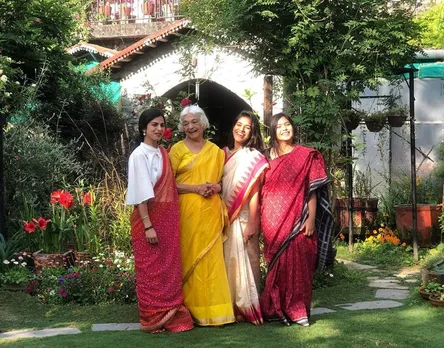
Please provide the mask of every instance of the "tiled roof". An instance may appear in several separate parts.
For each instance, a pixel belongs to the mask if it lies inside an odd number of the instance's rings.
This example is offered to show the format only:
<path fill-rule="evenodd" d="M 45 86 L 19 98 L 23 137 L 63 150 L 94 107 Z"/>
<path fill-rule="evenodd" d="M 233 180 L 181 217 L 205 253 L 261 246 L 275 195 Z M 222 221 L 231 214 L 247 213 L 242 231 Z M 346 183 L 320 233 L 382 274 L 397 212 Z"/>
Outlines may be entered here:
<path fill-rule="evenodd" d="M 157 41 L 164 39 L 169 35 L 174 33 L 187 26 L 191 21 L 188 19 L 182 19 L 174 22 L 158 31 L 147 36 L 133 44 L 124 49 L 113 56 L 107 59 L 100 63 L 96 68 L 106 69 L 111 67 L 123 60 L 127 61 L 129 57 L 144 49 L 146 46 L 155 45 Z"/>
<path fill-rule="evenodd" d="M 119 53 L 118 51 L 97 45 L 88 43 L 79 43 L 67 49 L 67 52 L 72 55 L 78 52 L 83 51 L 87 51 L 93 53 L 98 54 L 104 57 L 109 58 Z"/>

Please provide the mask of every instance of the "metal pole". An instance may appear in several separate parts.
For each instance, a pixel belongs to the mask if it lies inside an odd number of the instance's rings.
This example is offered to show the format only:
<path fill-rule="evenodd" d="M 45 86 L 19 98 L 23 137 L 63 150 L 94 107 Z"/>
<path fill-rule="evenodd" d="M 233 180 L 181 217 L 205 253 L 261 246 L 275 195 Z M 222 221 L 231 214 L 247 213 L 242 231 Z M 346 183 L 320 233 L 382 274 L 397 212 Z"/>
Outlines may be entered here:
<path fill-rule="evenodd" d="M 412 205 L 412 223 L 413 221 L 412 232 L 413 248 L 414 258 L 417 262 L 419 259 L 418 249 L 417 232 L 417 213 L 416 190 L 416 160 L 415 125 L 415 114 L 414 99 L 415 101 L 414 92 L 414 71 L 412 68 L 409 72 L 409 95 L 410 117 L 410 138 L 411 160 L 411 183 Z"/>
<path fill-rule="evenodd" d="M 5 215 L 5 198 L 4 181 L 4 177 L 3 154 L 3 133 L 5 121 L 5 117 L 0 116 L 0 232 L 7 240 L 6 220 Z"/>
<path fill-rule="evenodd" d="M 353 251 L 353 213 L 354 209 L 353 194 L 353 179 L 352 148 L 352 142 L 351 131 L 347 131 L 346 149 L 348 161 L 347 165 L 347 169 L 348 197 L 348 217 L 349 231 L 348 233 L 349 251 Z"/>

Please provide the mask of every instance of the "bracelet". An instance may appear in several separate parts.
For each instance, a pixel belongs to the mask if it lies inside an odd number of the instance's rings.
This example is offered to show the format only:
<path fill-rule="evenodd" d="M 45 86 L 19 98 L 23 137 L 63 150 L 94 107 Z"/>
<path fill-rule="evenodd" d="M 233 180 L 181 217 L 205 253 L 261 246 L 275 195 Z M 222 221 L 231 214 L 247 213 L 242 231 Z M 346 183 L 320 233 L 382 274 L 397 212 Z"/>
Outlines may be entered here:
<path fill-rule="evenodd" d="M 153 227 L 152 225 L 149 226 L 144 228 L 146 229 L 143 230 L 147 231 L 154 228 Z"/>
<path fill-rule="evenodd" d="M 145 215 L 145 216 L 140 219 L 142 220 L 146 220 L 144 219 L 148 218 L 148 215 Z"/>

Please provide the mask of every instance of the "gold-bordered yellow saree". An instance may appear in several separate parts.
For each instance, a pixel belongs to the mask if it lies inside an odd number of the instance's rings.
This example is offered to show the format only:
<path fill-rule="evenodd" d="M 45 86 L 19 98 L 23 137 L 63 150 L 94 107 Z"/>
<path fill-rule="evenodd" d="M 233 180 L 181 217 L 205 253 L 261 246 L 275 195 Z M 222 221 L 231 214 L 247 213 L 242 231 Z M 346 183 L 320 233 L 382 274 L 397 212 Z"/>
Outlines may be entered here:
<path fill-rule="evenodd" d="M 225 206 L 219 194 L 206 198 L 194 193 L 179 194 L 180 216 L 180 240 L 182 257 L 184 302 L 190 311 L 196 324 L 203 326 L 222 325 L 235 321 L 229 287 L 225 268 L 223 252 L 223 230 L 227 222 L 227 214 Z M 221 181 L 224 163 L 224 153 L 214 144 L 208 141 L 199 153 L 195 154 L 190 151 L 182 140 L 172 147 L 169 155 L 177 184 L 199 185 L 208 182 L 217 183 Z"/>

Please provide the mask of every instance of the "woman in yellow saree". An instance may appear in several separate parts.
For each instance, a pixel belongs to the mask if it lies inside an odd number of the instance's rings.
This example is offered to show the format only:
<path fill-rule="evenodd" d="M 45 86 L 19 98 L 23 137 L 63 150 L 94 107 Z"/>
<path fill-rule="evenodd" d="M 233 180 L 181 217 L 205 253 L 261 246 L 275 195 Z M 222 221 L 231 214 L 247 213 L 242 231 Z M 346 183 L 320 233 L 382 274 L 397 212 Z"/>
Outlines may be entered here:
<path fill-rule="evenodd" d="M 226 208 L 219 194 L 221 187 L 219 183 L 222 178 L 224 162 L 224 153 L 214 144 L 203 139 L 203 130 L 209 126 L 208 120 L 202 109 L 197 106 L 188 106 L 181 112 L 179 130 L 186 132 L 186 138 L 173 146 L 169 154 L 179 193 L 180 217 L 180 237 L 182 254 L 184 302 L 190 311 L 196 324 L 203 326 L 215 326 L 235 322 L 229 287 L 224 263 L 223 248 L 224 228 L 227 223 L 227 215 Z"/>

